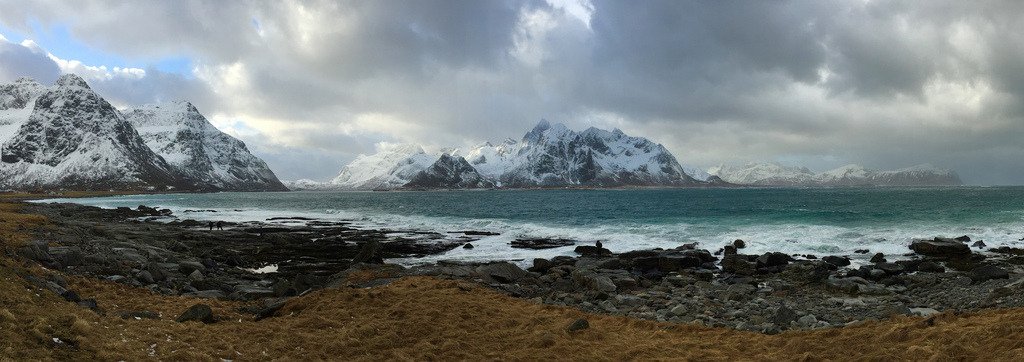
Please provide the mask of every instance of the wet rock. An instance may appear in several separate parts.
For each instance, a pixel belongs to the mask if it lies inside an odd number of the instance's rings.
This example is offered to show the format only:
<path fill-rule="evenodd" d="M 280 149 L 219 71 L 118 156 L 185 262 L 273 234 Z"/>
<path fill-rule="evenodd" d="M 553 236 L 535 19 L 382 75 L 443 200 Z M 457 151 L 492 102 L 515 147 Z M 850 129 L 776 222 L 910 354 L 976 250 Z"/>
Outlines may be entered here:
<path fill-rule="evenodd" d="M 556 265 L 552 262 L 543 258 L 534 258 L 532 266 L 527 269 L 528 271 L 543 274 L 547 272 L 550 269 Z"/>
<path fill-rule="evenodd" d="M 721 262 L 722 271 L 740 275 L 753 275 L 756 271 L 756 264 L 750 261 L 746 255 L 735 254 L 724 256 Z"/>
<path fill-rule="evenodd" d="M 790 262 L 795 260 L 792 257 L 784 253 L 778 252 L 769 252 L 759 256 L 756 260 L 756 265 L 758 269 L 766 268 L 779 267 L 787 265 Z"/>
<path fill-rule="evenodd" d="M 746 243 L 742 240 L 741 239 L 737 239 L 733 241 L 733 246 L 737 249 L 742 249 L 746 247 Z"/>
<path fill-rule="evenodd" d="M 964 235 L 965 236 L 962 236 L 954 238 L 952 239 L 954 240 L 965 243 L 971 242 L 972 239 L 968 236 Z"/>
<path fill-rule="evenodd" d="M 510 243 L 512 248 L 516 248 L 538 250 L 555 248 L 575 245 L 576 241 L 568 239 L 563 239 L 557 238 L 553 239 L 547 238 L 537 238 L 535 239 L 518 239 L 514 240 Z"/>
<path fill-rule="evenodd" d="M 853 251 L 858 254 L 866 254 L 870 252 L 870 250 L 866 249 L 856 249 L 858 250 Z"/>
<path fill-rule="evenodd" d="M 849 257 L 831 256 L 826 256 L 821 258 L 821 260 L 837 267 L 842 267 L 849 266 L 851 263 Z"/>
<path fill-rule="evenodd" d="M 182 323 L 190 321 L 197 321 L 208 324 L 216 322 L 211 307 L 205 304 L 196 304 L 184 311 L 176 320 L 176 322 Z"/>
<path fill-rule="evenodd" d="M 921 272 L 932 273 L 944 273 L 946 268 L 935 262 L 929 261 L 923 261 L 917 265 L 917 271 Z"/>
<path fill-rule="evenodd" d="M 874 255 L 870 260 L 871 263 L 884 263 L 887 261 L 884 254 L 880 252 Z"/>
<path fill-rule="evenodd" d="M 604 248 L 600 248 L 596 246 L 583 245 L 577 246 L 574 250 L 574 252 L 583 256 L 603 256 L 612 254 L 609 249 Z"/>
<path fill-rule="evenodd" d="M 880 270 L 884 272 L 888 275 L 897 275 L 904 272 L 905 268 L 900 264 L 896 263 L 880 262 L 874 266 L 876 270 Z"/>
<path fill-rule="evenodd" d="M 580 318 L 576 320 L 567 326 L 566 330 L 571 333 L 587 329 L 590 327 L 589 322 L 585 319 Z"/>
<path fill-rule="evenodd" d="M 474 249 L 474 245 L 470 243 L 467 243 L 463 245 L 464 250 L 465 249 Z"/>
<path fill-rule="evenodd" d="M 375 240 L 371 240 L 362 244 L 359 251 L 352 259 L 352 263 L 382 264 L 383 260 L 380 254 L 381 245 L 379 241 Z"/>
<path fill-rule="evenodd" d="M 983 249 L 987 246 L 983 240 L 979 240 L 979 241 L 974 242 L 971 246 L 975 248 Z"/>
<path fill-rule="evenodd" d="M 733 255 L 737 254 L 737 249 L 735 246 L 731 245 L 726 245 L 723 249 L 723 255 Z"/>
<path fill-rule="evenodd" d="M 916 240 L 911 243 L 910 247 L 915 253 L 928 256 L 941 257 L 963 257 L 971 254 L 970 248 L 965 244 L 954 239 L 944 238 L 936 238 L 933 240 Z"/>
<path fill-rule="evenodd" d="M 978 283 L 993 279 L 1008 279 L 1009 275 L 1008 271 L 1002 268 L 992 265 L 983 265 L 972 270 L 969 275 L 973 282 Z"/>

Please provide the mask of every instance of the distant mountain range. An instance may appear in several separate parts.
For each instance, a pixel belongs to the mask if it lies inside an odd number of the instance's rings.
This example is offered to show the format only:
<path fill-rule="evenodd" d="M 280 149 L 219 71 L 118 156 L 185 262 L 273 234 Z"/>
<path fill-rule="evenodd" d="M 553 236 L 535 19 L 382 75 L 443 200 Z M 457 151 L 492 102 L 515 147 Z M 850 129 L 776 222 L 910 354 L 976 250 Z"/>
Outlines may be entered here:
<path fill-rule="evenodd" d="M 631 137 L 618 130 L 608 131 L 592 127 L 577 133 L 562 125 L 543 120 L 519 140 L 508 139 L 498 144 L 484 143 L 466 151 L 451 149 L 428 155 L 421 146 L 405 144 L 383 147 L 377 154 L 360 156 L 344 167 L 336 178 L 326 184 L 303 180 L 287 183 L 292 189 L 342 189 L 369 190 L 411 188 L 432 189 L 570 187 L 679 186 L 697 187 L 723 185 L 722 181 L 697 168 L 684 166 L 663 146 L 640 137 Z"/>
<path fill-rule="evenodd" d="M 824 172 L 816 173 L 805 168 L 789 167 L 774 163 L 750 163 L 742 166 L 720 166 L 709 169 L 709 173 L 719 177 L 726 182 L 743 185 L 770 186 L 932 186 L 961 185 L 962 183 L 957 173 L 948 169 L 942 169 L 926 164 L 890 171 L 879 171 L 867 169 L 859 165 L 848 165 Z"/>
<path fill-rule="evenodd" d="M 185 102 L 142 106 L 136 109 L 118 110 L 91 89 L 84 80 L 72 73 L 60 77 L 53 86 L 47 87 L 25 77 L 13 83 L 0 85 L 0 181 L 0 188 L 18 189 L 135 190 L 179 190 L 202 191 L 235 190 L 256 191 L 287 190 L 262 160 L 250 154 L 242 142 L 217 130 L 190 104 Z"/>
<path fill-rule="evenodd" d="M 154 104 L 119 110 L 93 91 L 81 77 L 70 74 L 62 76 L 51 86 L 44 86 L 26 77 L 0 87 L 0 189 L 152 190 L 217 191 L 271 191 L 293 189 L 342 189 L 353 190 L 603 187 L 710 187 L 743 185 L 768 186 L 960 185 L 960 179 L 955 172 L 924 165 L 891 171 L 873 171 L 854 164 L 821 173 L 769 163 L 714 167 L 708 172 L 682 164 L 666 148 L 643 137 L 631 137 L 618 130 L 609 131 L 591 127 L 579 132 L 542 120 L 521 138 L 481 144 L 466 150 L 448 149 L 430 154 L 417 144 L 383 145 L 376 154 L 356 157 L 330 182 L 303 180 L 281 183 L 263 160 L 251 154 L 243 142 L 218 130 L 192 104 L 185 102 Z"/>

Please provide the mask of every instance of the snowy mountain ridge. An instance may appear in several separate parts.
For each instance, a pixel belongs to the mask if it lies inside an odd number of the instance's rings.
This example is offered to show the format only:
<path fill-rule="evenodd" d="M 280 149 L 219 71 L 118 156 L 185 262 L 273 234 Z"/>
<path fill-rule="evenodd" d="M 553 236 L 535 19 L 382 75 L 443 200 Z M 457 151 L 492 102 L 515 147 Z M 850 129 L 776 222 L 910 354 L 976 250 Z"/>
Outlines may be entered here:
<path fill-rule="evenodd" d="M 619 130 L 607 131 L 591 127 L 581 132 L 572 131 L 562 124 L 541 120 L 535 127 L 525 134 L 521 140 L 507 139 L 499 143 L 486 142 L 465 151 L 453 148 L 446 148 L 430 155 L 419 146 L 406 144 L 400 145 L 384 144 L 372 155 L 361 155 L 344 167 L 336 178 L 328 183 L 295 182 L 289 184 L 304 189 L 323 189 L 328 188 L 370 190 L 374 189 L 419 188 L 466 188 L 497 187 L 515 188 L 580 186 L 585 187 L 656 186 L 704 186 L 721 184 L 721 181 L 697 168 L 682 166 L 666 148 L 641 137 L 630 137 Z"/>
<path fill-rule="evenodd" d="M 895 170 L 881 171 L 868 169 L 860 165 L 852 164 L 819 173 L 815 173 L 805 168 L 790 167 L 774 163 L 750 163 L 740 166 L 721 166 L 710 168 L 709 173 L 731 183 L 743 185 L 770 186 L 926 186 L 961 185 L 962 183 L 956 172 L 948 169 L 941 169 L 929 164 L 923 164 Z"/>
<path fill-rule="evenodd" d="M 218 131 L 190 104 L 184 103 L 156 112 L 157 106 L 146 106 L 130 112 L 130 119 L 93 91 L 83 79 L 73 74 L 64 74 L 48 88 L 28 78 L 22 78 L 13 83 L 0 86 L 0 188 L 14 188 L 104 190 L 170 189 L 203 191 L 216 190 L 285 190 L 283 186 L 261 160 L 249 154 L 242 142 Z"/>

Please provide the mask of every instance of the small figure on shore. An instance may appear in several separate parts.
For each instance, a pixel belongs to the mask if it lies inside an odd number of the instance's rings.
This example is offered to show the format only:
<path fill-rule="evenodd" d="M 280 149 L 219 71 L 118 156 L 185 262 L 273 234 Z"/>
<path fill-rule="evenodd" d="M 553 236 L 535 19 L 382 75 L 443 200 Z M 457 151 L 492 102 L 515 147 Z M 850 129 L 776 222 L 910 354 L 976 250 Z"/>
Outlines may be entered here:
<path fill-rule="evenodd" d="M 213 221 L 210 221 L 208 225 L 210 231 L 213 231 L 215 225 Z"/>
<path fill-rule="evenodd" d="M 603 246 L 602 242 L 600 241 L 596 241 L 595 246 L 599 249 L 601 249 Z"/>
<path fill-rule="evenodd" d="M 223 230 L 223 221 L 217 221 L 216 224 L 217 229 L 219 230 Z"/>

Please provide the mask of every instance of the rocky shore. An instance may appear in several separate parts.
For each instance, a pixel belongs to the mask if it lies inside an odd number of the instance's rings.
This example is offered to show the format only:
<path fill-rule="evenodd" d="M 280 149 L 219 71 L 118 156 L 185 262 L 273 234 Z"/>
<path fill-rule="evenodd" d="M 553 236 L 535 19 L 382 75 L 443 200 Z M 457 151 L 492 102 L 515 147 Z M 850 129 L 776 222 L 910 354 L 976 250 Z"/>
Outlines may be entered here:
<path fill-rule="evenodd" d="M 1024 306 L 1023 249 L 987 248 L 984 243 L 965 236 L 914 241 L 905 255 L 888 256 L 866 250 L 852 256 L 764 254 L 746 256 L 741 239 L 712 251 L 685 244 L 673 249 L 640 250 L 617 254 L 593 245 L 576 246 L 575 255 L 533 260 L 526 270 L 511 262 L 473 263 L 442 262 L 408 268 L 387 263 L 388 259 L 435 255 L 459 247 L 471 247 L 471 242 L 492 233 L 467 230 L 442 234 L 411 231 L 357 229 L 346 223 L 289 218 L 224 225 L 224 230 L 210 230 L 208 224 L 143 206 L 133 209 L 107 210 L 71 204 L 27 205 L 26 212 L 46 215 L 54 225 L 16 253 L 46 267 L 70 274 L 101 278 L 165 294 L 250 301 L 246 311 L 258 318 L 272 317 L 288 298 L 324 287 L 375 287 L 404 276 L 421 275 L 473 281 L 513 296 L 548 304 L 571 306 L 588 311 L 653 320 L 727 327 L 773 334 L 784 330 L 832 328 L 899 315 L 920 315 L 977 310 L 983 308 Z M 104 308 L 70 290 L 59 279 L 33 281 L 82 306 L 99 310 Z M 511 247 L 562 247 L 575 241 L 533 239 L 516 241 Z M 181 315 L 204 321 L 202 306 Z"/>

